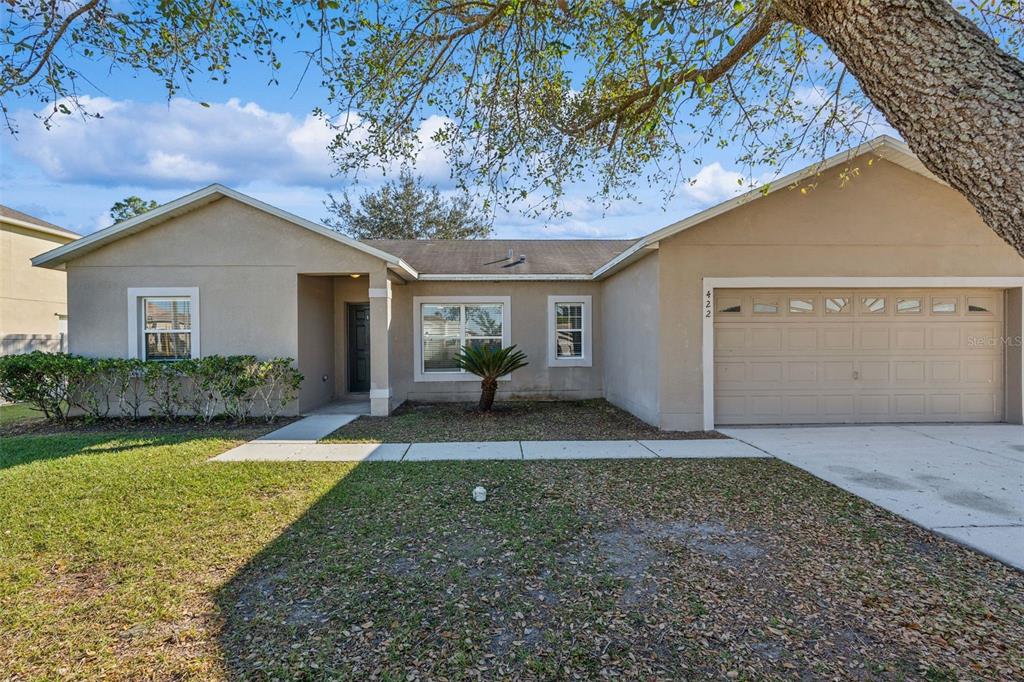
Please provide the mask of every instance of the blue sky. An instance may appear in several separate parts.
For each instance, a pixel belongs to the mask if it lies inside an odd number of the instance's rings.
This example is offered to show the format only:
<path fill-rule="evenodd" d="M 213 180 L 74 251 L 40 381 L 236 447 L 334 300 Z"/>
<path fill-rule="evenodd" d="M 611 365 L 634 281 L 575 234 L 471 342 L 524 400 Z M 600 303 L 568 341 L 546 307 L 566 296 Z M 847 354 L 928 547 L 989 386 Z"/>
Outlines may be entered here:
<path fill-rule="evenodd" d="M 256 62 L 237 65 L 228 84 L 198 83 L 169 101 L 158 78 L 98 66 L 88 76 L 96 88 L 85 100 L 89 109 L 103 115 L 98 120 L 63 115 L 49 131 L 33 113 L 45 109 L 36 101 L 15 102 L 11 111 L 20 131 L 16 137 L 0 132 L 0 202 L 83 234 L 110 225 L 109 208 L 116 201 L 133 194 L 162 203 L 217 181 L 304 217 L 319 221 L 325 214 L 323 203 L 328 191 L 340 192 L 349 183 L 337 176 L 325 150 L 332 134 L 311 112 L 326 99 L 316 76 L 300 83 L 301 57 L 286 58 L 276 86 L 268 84 L 269 72 Z M 589 201 L 585 187 L 570 192 L 563 203 L 573 215 L 551 220 L 528 218 L 514 211 L 496 216 L 496 236 L 507 238 L 611 238 L 640 236 L 732 196 L 741 189 L 731 153 L 708 149 L 702 156 L 702 165 L 687 170 L 696 182 L 684 185 L 667 205 L 658 190 L 638 190 L 640 202 L 622 201 L 609 206 Z M 443 188 L 452 186 L 442 155 L 427 144 L 417 159 L 416 171 Z M 361 180 L 360 188 L 372 188 L 382 180 L 373 176 Z"/>

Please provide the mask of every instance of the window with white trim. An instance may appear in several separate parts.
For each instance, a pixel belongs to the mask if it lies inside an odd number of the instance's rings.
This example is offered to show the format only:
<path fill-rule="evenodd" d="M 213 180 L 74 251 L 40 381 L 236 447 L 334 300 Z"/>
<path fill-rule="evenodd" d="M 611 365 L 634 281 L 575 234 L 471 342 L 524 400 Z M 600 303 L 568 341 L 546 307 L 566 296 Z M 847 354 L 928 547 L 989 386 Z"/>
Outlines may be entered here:
<path fill-rule="evenodd" d="M 504 335 L 504 303 L 485 302 L 475 303 L 424 303 L 420 305 L 421 351 L 422 365 L 420 369 L 424 374 L 453 373 L 465 373 L 457 365 L 455 357 L 464 346 L 502 348 Z"/>
<path fill-rule="evenodd" d="M 564 366 L 592 366 L 591 296 L 548 296 L 548 364 L 553 367 Z"/>
<path fill-rule="evenodd" d="M 199 357 L 199 291 L 197 287 L 142 287 L 128 289 L 128 335 L 129 357 L 157 361 L 173 361 Z"/>

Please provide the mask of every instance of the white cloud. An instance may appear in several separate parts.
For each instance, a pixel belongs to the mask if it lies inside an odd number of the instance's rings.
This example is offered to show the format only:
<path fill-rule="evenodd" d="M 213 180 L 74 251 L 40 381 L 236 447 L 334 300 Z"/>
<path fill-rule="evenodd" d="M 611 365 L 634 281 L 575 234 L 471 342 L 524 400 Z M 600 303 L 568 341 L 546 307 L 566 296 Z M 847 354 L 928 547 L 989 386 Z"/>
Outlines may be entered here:
<path fill-rule="evenodd" d="M 698 204 L 705 205 L 717 203 L 730 198 L 749 189 L 741 173 L 723 168 L 721 164 L 717 161 L 701 168 L 691 180 L 680 189 L 683 194 Z"/>
<path fill-rule="evenodd" d="M 328 149 L 336 134 L 321 118 L 267 110 L 255 102 L 243 102 L 236 98 L 207 106 L 184 97 L 161 103 L 146 103 L 97 97 L 82 97 L 85 109 L 102 114 L 100 120 L 68 116 L 53 117 L 50 131 L 38 120 L 21 111 L 18 117 L 25 121 L 17 138 L 6 141 L 15 153 L 40 169 L 49 179 L 70 183 L 107 186 L 125 184 L 151 188 L 194 187 L 217 181 L 234 186 L 257 182 L 336 188 L 339 184 Z M 417 170 L 430 180 L 448 179 L 449 172 L 442 152 L 428 139 L 445 121 L 436 116 L 424 121 L 420 136 L 424 143 L 416 164 Z"/>

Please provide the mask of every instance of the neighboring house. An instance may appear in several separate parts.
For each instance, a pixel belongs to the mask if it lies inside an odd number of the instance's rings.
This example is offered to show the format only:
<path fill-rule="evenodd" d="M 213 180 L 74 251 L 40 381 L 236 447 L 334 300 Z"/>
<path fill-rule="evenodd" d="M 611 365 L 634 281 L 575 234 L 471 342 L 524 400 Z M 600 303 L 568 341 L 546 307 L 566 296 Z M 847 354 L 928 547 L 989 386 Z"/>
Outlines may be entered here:
<path fill-rule="evenodd" d="M 79 235 L 42 220 L 7 207 L 0 205 L 0 355 L 28 352 L 35 350 L 58 351 L 65 350 L 67 325 L 67 295 L 66 278 L 63 272 L 33 268 L 31 261 L 32 257 L 79 238 Z"/>
<path fill-rule="evenodd" d="M 519 345 L 531 363 L 501 384 L 500 398 L 604 398 L 665 429 L 711 428 L 717 424 L 963 421 L 1022 421 L 1021 323 L 1024 259 L 986 227 L 966 200 L 930 175 L 902 143 L 883 137 L 777 182 L 767 194 L 757 190 L 632 241 L 356 241 L 217 184 L 35 258 L 35 265 L 68 271 L 71 351 L 92 356 L 175 357 L 238 353 L 294 357 L 305 378 L 296 410 L 306 411 L 335 398 L 368 393 L 374 414 L 383 415 L 405 400 L 473 399 L 478 379 L 459 372 L 451 359 L 463 343 Z"/>

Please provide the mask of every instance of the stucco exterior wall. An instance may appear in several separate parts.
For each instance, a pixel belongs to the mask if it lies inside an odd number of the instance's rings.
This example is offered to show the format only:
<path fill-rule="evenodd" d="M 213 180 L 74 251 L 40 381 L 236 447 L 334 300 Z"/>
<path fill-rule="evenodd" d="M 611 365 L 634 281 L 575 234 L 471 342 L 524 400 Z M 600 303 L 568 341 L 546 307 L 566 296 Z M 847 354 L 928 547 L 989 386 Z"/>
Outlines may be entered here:
<path fill-rule="evenodd" d="M 955 191 L 887 161 L 861 157 L 849 163 L 861 173 L 842 187 L 835 169 L 817 179 L 817 186 L 806 194 L 785 188 L 661 241 L 659 253 L 659 283 L 661 306 L 659 320 L 661 383 L 660 396 L 661 428 L 690 429 L 702 426 L 702 277 L 812 276 L 1024 276 L 1024 259 L 986 227 L 968 202 Z"/>
<path fill-rule="evenodd" d="M 655 425 L 660 423 L 659 397 L 660 383 L 658 322 L 659 314 L 659 256 L 655 253 L 633 264 L 604 281 L 602 295 L 602 334 L 604 342 L 604 378 L 605 396 L 608 401 Z"/>
<path fill-rule="evenodd" d="M 37 232 L 24 228 L 0 222 L 0 337 L 11 335 L 56 335 L 61 331 L 57 315 L 67 315 L 66 277 L 63 272 L 31 267 L 30 258 L 69 242 L 69 239 Z"/>
<path fill-rule="evenodd" d="M 299 398 L 299 409 L 304 412 L 329 402 L 333 398 L 335 377 L 334 354 L 334 295 L 333 278 L 325 276 L 315 276 L 299 275 L 297 283 L 298 344 L 297 361 L 298 369 L 304 376 Z"/>
<path fill-rule="evenodd" d="M 67 266 L 69 308 L 75 313 L 69 317 L 70 351 L 89 356 L 126 356 L 129 348 L 127 289 L 131 287 L 199 287 L 200 344 L 201 354 L 253 354 L 261 358 L 282 357 L 300 358 L 299 273 L 365 273 L 383 267 L 380 260 L 231 199 L 222 199 L 78 257 Z M 313 306 L 316 322 L 310 322 L 308 339 L 327 339 L 321 315 L 325 308 Z M 302 355 L 319 358 L 316 365 L 321 365 L 325 340 L 315 350 L 310 344 Z M 319 298 L 321 287 L 331 285 L 328 279 L 312 284 Z M 333 389 L 333 357 L 328 384 Z M 318 387 L 314 401 L 323 397 Z"/>
<path fill-rule="evenodd" d="M 601 284 L 593 282 L 522 281 L 518 282 L 417 282 L 392 286 L 392 312 L 390 366 L 392 397 L 395 404 L 408 400 L 475 400 L 479 395 L 479 381 L 439 382 L 414 382 L 414 323 L 414 296 L 511 296 L 511 342 L 528 355 L 529 366 L 513 373 L 511 381 L 499 383 L 497 399 L 581 399 L 602 397 L 603 393 L 603 370 L 604 344 L 602 338 Z M 592 295 L 593 362 L 591 367 L 547 367 L 547 304 L 549 295 Z"/>

